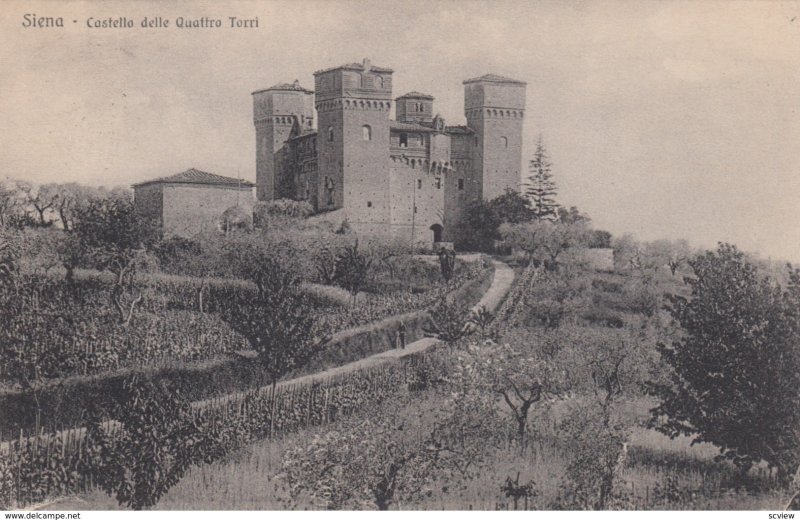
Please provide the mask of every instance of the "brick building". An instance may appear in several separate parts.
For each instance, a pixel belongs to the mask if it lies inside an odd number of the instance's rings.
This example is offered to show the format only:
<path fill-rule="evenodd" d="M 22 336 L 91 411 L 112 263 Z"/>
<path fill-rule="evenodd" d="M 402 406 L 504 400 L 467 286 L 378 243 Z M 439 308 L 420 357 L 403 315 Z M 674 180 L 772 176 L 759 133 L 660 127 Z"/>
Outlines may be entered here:
<path fill-rule="evenodd" d="M 434 110 L 432 96 L 414 91 L 392 100 L 392 69 L 373 66 L 367 60 L 315 72 L 314 92 L 301 87 L 297 81 L 253 92 L 258 200 L 286 198 L 309 201 L 317 212 L 347 222 L 358 233 L 405 237 L 423 244 L 457 239 L 456 234 L 464 209 L 474 200 L 495 198 L 507 189 L 519 190 L 521 178 L 521 155 L 526 83 L 491 74 L 464 81 L 464 107 L 467 125 L 448 126 Z M 394 102 L 396 119 L 390 119 L 390 111 Z M 314 108 L 318 115 L 318 125 L 314 125 Z"/>
<path fill-rule="evenodd" d="M 208 230 L 222 230 L 231 225 L 249 225 L 241 220 L 243 215 L 249 218 L 251 225 L 254 201 L 253 191 L 254 183 L 201 171 L 193 168 L 172 176 L 151 180 L 133 185 L 135 207 L 140 214 L 157 222 L 164 236 L 182 236 L 187 238 Z"/>

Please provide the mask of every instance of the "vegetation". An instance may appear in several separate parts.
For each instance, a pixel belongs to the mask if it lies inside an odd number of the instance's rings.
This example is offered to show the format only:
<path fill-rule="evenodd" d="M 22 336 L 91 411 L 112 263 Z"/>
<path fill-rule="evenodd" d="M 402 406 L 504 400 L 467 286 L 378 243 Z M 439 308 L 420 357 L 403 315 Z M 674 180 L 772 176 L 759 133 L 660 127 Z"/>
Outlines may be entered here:
<path fill-rule="evenodd" d="M 720 448 L 721 455 L 745 470 L 762 460 L 777 469 L 779 479 L 787 482 L 800 464 L 800 388 L 800 352 L 797 347 L 800 336 L 800 285 L 800 272 L 793 270 L 789 287 L 783 290 L 757 271 L 733 245 L 721 244 L 716 252 L 708 252 L 690 261 L 695 277 L 687 280 L 691 290 L 691 298 L 676 296 L 671 299 L 670 312 L 686 333 L 682 337 L 658 348 L 670 370 L 669 384 L 653 385 L 652 390 L 662 401 L 654 411 L 654 419 L 663 416 L 667 419 L 658 429 L 670 435 L 694 435 L 695 442 L 709 442 Z"/>
<path fill-rule="evenodd" d="M 552 207 L 555 217 L 538 218 L 527 199 L 512 192 L 475 210 L 490 219 L 474 236 L 486 245 L 500 239 L 516 252 L 517 281 L 500 309 L 472 312 L 452 301 L 452 292 L 484 272 L 481 264 L 467 265 L 445 252 L 438 258 L 416 259 L 405 244 L 380 240 L 357 242 L 347 228 L 336 231 L 303 219 L 303 207 L 286 201 L 263 208 L 265 228 L 161 241 L 137 216 L 125 195 L 81 194 L 70 187 L 4 186 L 0 200 L 4 228 L 0 233 L 0 366 L 3 384 L 36 397 L 43 387 L 65 377 L 127 368 L 165 355 L 184 361 L 221 355 L 247 358 L 270 378 L 270 386 L 191 403 L 166 381 L 138 376 L 125 381 L 113 407 L 87 414 L 83 430 L 42 432 L 10 440 L 0 455 L 0 507 L 22 507 L 53 496 L 81 493 L 91 506 L 108 507 L 108 500 L 133 509 L 160 507 L 361 508 L 499 508 L 584 509 L 781 507 L 797 491 L 788 484 L 799 463 L 800 271 L 791 268 L 776 278 L 729 244 L 695 256 L 684 242 L 639 242 L 590 229 L 588 218 L 575 208 Z M 443 340 L 430 349 L 392 362 L 291 385 L 278 380 L 323 358 L 327 336 L 348 327 L 423 308 L 430 312 L 426 333 Z M 568 250 L 609 242 L 615 248 L 615 272 L 594 272 Z"/>
<path fill-rule="evenodd" d="M 557 190 L 555 182 L 552 178 L 551 167 L 543 141 L 543 137 L 540 134 L 533 159 L 529 163 L 529 176 L 525 187 L 527 196 L 531 204 L 531 211 L 535 220 L 548 220 L 553 221 L 558 218 L 558 205 L 556 201 Z"/>

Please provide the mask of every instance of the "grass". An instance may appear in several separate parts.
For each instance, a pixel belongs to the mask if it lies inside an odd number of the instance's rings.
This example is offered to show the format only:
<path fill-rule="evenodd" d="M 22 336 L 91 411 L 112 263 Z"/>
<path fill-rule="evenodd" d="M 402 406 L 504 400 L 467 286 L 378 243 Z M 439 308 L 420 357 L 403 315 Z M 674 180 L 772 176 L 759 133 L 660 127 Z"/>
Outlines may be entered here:
<path fill-rule="evenodd" d="M 754 467 L 744 476 L 728 461 L 715 461 L 718 449 L 708 444 L 693 445 L 687 437 L 672 439 L 644 426 L 655 403 L 648 398 L 638 397 L 620 403 L 619 410 L 635 425 L 629 442 L 626 463 L 615 483 L 615 492 L 619 498 L 612 508 L 645 510 L 781 510 L 787 500 L 787 494 L 777 485 L 771 472 L 763 465 Z M 512 441 L 500 447 L 487 447 L 475 477 L 467 480 L 437 479 L 432 483 L 432 493 L 417 504 L 396 504 L 395 508 L 431 510 L 473 509 L 478 510 L 513 509 L 513 501 L 504 496 L 500 488 L 506 478 L 519 476 L 520 482 L 533 481 L 536 494 L 527 505 L 529 509 L 552 509 L 561 494 L 566 462 L 565 449 L 558 439 L 558 422 L 570 406 L 571 401 L 563 401 L 549 410 L 532 412 L 530 426 L 534 433 L 530 449 L 522 456 Z M 282 452 L 292 441 L 314 435 L 315 428 L 282 438 L 258 442 L 214 464 L 195 467 L 158 504 L 157 509 L 237 510 L 252 509 L 262 510 L 309 509 L 312 503 L 305 499 L 291 500 L 280 477 Z M 627 320 L 638 315 L 625 297 L 633 275 L 614 273 L 581 273 L 579 283 L 585 283 L 582 301 L 590 306 L 580 306 L 574 311 L 578 316 L 595 311 L 597 315 L 617 316 Z M 387 403 L 382 412 L 405 417 L 411 425 L 408 435 L 414 435 L 423 416 L 441 414 L 446 396 L 441 388 L 414 393 L 412 399 Z M 59 509 L 118 509 L 117 503 L 98 490 L 58 503 L 52 506 Z M 660 273 L 654 283 L 663 291 L 678 292 L 684 289 L 668 273 Z M 604 327 L 610 323 L 584 317 L 590 327 Z M 505 404 L 498 402 L 499 409 L 507 415 Z M 335 423 L 323 428 L 337 428 Z"/>
<path fill-rule="evenodd" d="M 640 510 L 684 509 L 709 510 L 780 510 L 788 497 L 775 487 L 766 468 L 755 467 L 745 479 L 740 479 L 736 469 L 730 463 L 713 461 L 718 450 L 708 445 L 692 445 L 687 438 L 671 439 L 654 431 L 637 427 L 629 444 L 628 462 L 615 488 L 627 501 L 626 508 Z M 231 455 L 226 459 L 210 465 L 196 466 L 161 501 L 155 509 L 164 510 L 259 510 L 312 509 L 310 500 L 291 500 L 280 477 L 282 450 L 299 436 L 308 437 L 322 428 L 314 428 L 279 439 L 261 441 Z M 529 502 L 529 509 L 550 510 L 560 491 L 565 464 L 561 449 L 554 437 L 552 417 L 560 415 L 556 409 L 552 415 L 544 414 L 531 424 L 538 429 L 538 435 L 524 456 L 520 456 L 517 447 L 513 443 L 498 449 L 490 448 L 476 478 L 462 482 L 440 479 L 433 483 L 434 494 L 419 503 L 396 506 L 400 509 L 435 510 L 480 510 L 513 509 L 513 502 L 502 494 L 500 487 L 507 477 L 515 478 L 519 471 L 520 482 L 534 480 L 537 494 Z M 443 396 L 433 389 L 414 396 L 412 404 L 391 410 L 415 424 L 425 420 L 420 416 L 437 413 Z M 84 495 L 61 500 L 49 506 L 56 509 L 82 509 L 89 510 L 120 509 L 115 500 L 96 490 Z M 628 402 L 627 411 L 638 413 L 651 405 L 645 401 Z"/>

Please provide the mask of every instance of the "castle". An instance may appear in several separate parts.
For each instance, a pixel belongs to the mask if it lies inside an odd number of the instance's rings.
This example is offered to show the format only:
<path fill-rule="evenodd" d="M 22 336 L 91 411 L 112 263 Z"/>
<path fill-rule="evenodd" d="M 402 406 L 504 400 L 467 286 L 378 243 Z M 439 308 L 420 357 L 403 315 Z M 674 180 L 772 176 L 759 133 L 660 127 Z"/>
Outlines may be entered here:
<path fill-rule="evenodd" d="M 345 220 L 356 233 L 404 238 L 423 245 L 455 240 L 464 211 L 472 201 L 492 199 L 509 189 L 519 191 L 526 82 L 490 74 L 464 81 L 464 106 L 467 126 L 448 126 L 434 110 L 432 96 L 414 91 L 392 100 L 392 69 L 374 66 L 366 59 L 361 63 L 354 63 L 315 72 L 314 92 L 301 87 L 298 81 L 278 85 L 252 93 L 256 143 L 256 190 L 259 201 L 286 198 L 308 201 L 322 218 Z M 394 102 L 396 121 L 389 115 Z M 318 114 L 318 125 L 314 126 L 314 108 Z"/>

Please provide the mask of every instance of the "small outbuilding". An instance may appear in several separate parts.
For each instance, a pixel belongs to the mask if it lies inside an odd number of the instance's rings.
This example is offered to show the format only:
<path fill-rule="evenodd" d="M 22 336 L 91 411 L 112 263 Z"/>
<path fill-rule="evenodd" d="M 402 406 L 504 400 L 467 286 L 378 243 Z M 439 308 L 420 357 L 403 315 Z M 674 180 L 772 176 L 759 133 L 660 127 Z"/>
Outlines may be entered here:
<path fill-rule="evenodd" d="M 240 179 L 222 176 L 192 168 L 171 176 L 154 179 L 133 185 L 135 207 L 140 214 L 155 221 L 159 226 L 164 237 L 177 236 L 189 238 L 203 232 L 222 229 L 226 222 L 230 224 L 231 217 L 235 214 L 237 227 L 243 225 L 249 227 L 252 223 L 252 216 L 254 201 L 254 183 Z"/>

